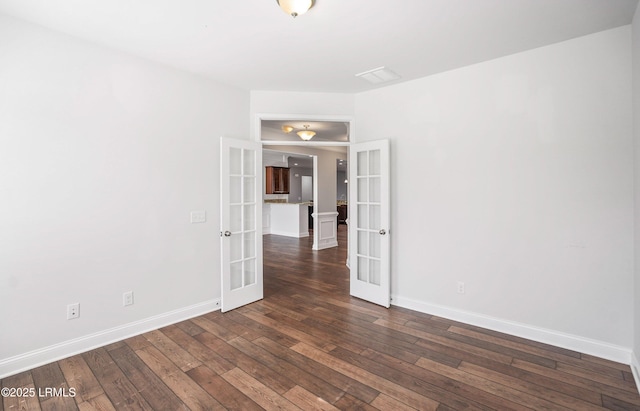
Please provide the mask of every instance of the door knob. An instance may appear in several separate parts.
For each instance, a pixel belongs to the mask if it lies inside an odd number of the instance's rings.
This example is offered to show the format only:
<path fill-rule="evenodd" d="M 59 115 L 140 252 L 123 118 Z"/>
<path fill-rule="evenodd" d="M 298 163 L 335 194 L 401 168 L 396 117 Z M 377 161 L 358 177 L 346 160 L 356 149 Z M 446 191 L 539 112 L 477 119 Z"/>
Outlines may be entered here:
<path fill-rule="evenodd" d="M 225 231 L 224 234 L 225 237 L 229 237 L 231 236 L 231 232 L 229 231 Z"/>
<path fill-rule="evenodd" d="M 386 231 L 383 229 L 382 228 L 379 232 L 380 235 L 386 235 Z"/>

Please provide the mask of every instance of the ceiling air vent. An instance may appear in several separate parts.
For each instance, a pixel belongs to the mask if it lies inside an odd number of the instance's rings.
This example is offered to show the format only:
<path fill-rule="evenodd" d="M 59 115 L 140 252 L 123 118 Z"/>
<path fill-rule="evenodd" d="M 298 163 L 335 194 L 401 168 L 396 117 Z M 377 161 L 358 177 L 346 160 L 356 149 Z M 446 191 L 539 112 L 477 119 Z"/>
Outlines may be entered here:
<path fill-rule="evenodd" d="M 373 84 L 378 84 L 388 82 L 400 78 L 400 76 L 392 71 L 384 67 L 380 67 L 375 69 L 369 70 L 355 75 L 368 81 Z"/>

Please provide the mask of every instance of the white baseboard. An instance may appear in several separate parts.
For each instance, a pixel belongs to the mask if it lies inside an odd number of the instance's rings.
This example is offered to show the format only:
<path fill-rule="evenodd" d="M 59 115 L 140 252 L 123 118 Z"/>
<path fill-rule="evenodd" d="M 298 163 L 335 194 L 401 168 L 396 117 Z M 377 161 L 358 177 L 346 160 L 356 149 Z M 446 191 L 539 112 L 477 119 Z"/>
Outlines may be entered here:
<path fill-rule="evenodd" d="M 321 250 L 335 247 L 339 246 L 337 241 L 324 241 L 317 245 L 313 243 L 312 250 Z"/>
<path fill-rule="evenodd" d="M 269 234 L 288 237 L 299 238 L 308 237 L 309 235 L 308 231 L 304 232 L 294 232 L 286 231 L 274 230 L 270 230 Z"/>
<path fill-rule="evenodd" d="M 392 304 L 401 307 L 473 325 L 559 347 L 625 364 L 631 364 L 633 352 L 628 348 L 600 341 L 516 322 L 510 321 L 440 305 L 427 303 L 398 296 L 392 296 Z M 634 377 L 638 382 L 637 365 Z"/>
<path fill-rule="evenodd" d="M 179 309 L 109 329 L 70 340 L 5 359 L 0 359 L 0 379 L 27 370 L 103 346 L 134 336 L 220 309 L 220 299 L 215 299 Z"/>
<path fill-rule="evenodd" d="M 640 393 L 640 363 L 634 351 L 631 354 L 631 364 L 630 364 L 633 376 L 634 376 L 635 383 L 639 393 Z"/>

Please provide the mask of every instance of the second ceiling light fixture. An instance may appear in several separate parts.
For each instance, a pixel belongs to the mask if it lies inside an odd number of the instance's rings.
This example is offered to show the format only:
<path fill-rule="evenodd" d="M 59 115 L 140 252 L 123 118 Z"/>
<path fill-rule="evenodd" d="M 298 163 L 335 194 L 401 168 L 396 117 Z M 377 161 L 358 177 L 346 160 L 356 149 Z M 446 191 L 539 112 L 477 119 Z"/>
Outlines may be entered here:
<path fill-rule="evenodd" d="M 313 131 L 308 129 L 310 125 L 303 125 L 304 129 L 304 130 L 297 131 L 296 133 L 302 140 L 307 141 L 308 141 L 313 138 L 316 134 L 317 133 Z M 289 125 L 284 125 L 283 124 L 282 129 L 287 134 L 294 130 L 294 127 Z"/>

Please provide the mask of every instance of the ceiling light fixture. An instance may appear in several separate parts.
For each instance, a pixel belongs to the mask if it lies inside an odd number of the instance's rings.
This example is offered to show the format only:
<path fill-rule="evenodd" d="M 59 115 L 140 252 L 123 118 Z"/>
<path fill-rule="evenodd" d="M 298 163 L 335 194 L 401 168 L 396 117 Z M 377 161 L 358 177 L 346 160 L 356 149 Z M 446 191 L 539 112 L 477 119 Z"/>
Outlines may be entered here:
<path fill-rule="evenodd" d="M 289 125 L 284 125 L 281 127 L 284 132 L 288 134 L 289 133 L 294 130 L 294 127 L 293 127 Z"/>
<path fill-rule="evenodd" d="M 305 13 L 314 5 L 314 0 L 276 0 L 280 7 L 288 14 L 295 18 L 296 17 Z"/>
<path fill-rule="evenodd" d="M 315 136 L 316 132 L 309 130 L 308 129 L 309 125 L 304 125 L 305 130 L 298 131 L 297 134 L 302 140 L 307 141 L 311 139 Z"/>

